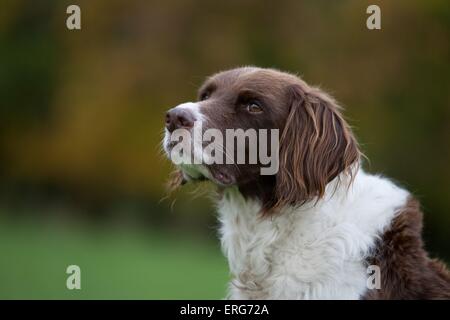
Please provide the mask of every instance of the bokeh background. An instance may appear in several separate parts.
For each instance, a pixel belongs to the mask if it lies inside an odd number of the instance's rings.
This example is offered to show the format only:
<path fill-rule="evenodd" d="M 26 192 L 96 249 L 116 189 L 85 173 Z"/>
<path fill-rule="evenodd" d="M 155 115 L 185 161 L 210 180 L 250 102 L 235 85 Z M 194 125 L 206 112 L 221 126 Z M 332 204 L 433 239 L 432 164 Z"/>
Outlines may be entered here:
<path fill-rule="evenodd" d="M 188 187 L 167 198 L 164 185 L 171 168 L 159 151 L 164 111 L 181 102 L 194 100 L 197 88 L 207 75 L 230 67 L 249 65 L 279 68 L 300 74 L 308 82 L 331 92 L 346 109 L 346 115 L 353 127 L 370 162 L 365 164 L 366 170 L 388 175 L 413 192 L 422 202 L 425 215 L 425 238 L 428 251 L 450 262 L 450 94 L 450 6 L 447 0 L 368 1 L 364 0 L 319 1 L 99 1 L 3 0 L 0 4 L 0 298 L 133 298 L 137 299 L 188 298 L 222 298 L 225 294 L 228 270 L 217 240 L 214 210 L 208 197 Z M 78 3 L 82 13 L 82 31 L 69 31 L 66 27 L 66 7 Z M 366 7 L 378 3 L 382 13 L 382 31 L 369 31 L 366 27 Z M 82 290 L 66 290 L 66 267 L 71 264 L 80 265 Z"/>

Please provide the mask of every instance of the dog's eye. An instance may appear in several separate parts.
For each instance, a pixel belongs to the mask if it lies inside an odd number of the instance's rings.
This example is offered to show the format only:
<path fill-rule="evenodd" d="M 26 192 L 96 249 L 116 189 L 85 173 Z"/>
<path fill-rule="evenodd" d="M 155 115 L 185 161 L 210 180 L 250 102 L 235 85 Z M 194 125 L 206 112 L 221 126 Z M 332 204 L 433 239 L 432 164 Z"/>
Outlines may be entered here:
<path fill-rule="evenodd" d="M 200 101 L 203 101 L 209 99 L 210 95 L 210 92 L 208 91 L 203 92 L 200 96 Z"/>
<path fill-rule="evenodd" d="M 259 102 L 255 100 L 252 100 L 248 102 L 246 106 L 248 112 L 253 113 L 261 113 L 263 110 L 260 103 Z"/>

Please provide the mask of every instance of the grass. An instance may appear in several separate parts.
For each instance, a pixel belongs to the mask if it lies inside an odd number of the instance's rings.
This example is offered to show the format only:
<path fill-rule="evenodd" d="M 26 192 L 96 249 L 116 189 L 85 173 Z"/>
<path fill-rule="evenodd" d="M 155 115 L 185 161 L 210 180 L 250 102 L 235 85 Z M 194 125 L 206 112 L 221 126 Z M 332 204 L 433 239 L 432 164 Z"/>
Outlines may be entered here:
<path fill-rule="evenodd" d="M 211 244 L 206 244 L 197 240 L 187 240 L 183 237 L 175 238 L 159 233 L 145 235 L 130 231 L 74 229 L 61 226 L 46 226 L 33 223 L 15 223 L 0 221 L 0 299 L 220 299 L 225 296 L 228 274 L 226 262 L 218 248 Z M 67 290 L 66 285 L 66 267 L 73 264 L 78 265 L 81 269 L 81 290 Z"/>

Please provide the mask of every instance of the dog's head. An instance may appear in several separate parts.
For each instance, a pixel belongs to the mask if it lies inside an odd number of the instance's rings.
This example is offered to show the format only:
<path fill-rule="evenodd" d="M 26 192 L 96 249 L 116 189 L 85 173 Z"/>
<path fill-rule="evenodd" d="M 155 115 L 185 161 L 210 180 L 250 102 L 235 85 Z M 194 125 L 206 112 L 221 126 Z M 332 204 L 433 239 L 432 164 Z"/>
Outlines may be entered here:
<path fill-rule="evenodd" d="M 208 179 L 222 187 L 237 186 L 244 196 L 257 197 L 262 201 L 265 211 L 285 205 L 298 205 L 313 199 L 318 199 L 324 195 L 326 185 L 332 180 L 342 173 L 351 173 L 352 164 L 357 163 L 360 155 L 356 141 L 349 127 L 342 117 L 335 101 L 319 89 L 311 87 L 296 76 L 271 69 L 245 67 L 218 73 L 208 78 L 199 90 L 197 102 L 182 104 L 168 111 L 166 115 L 164 149 L 173 160 L 173 151 L 180 145 L 185 147 L 182 161 L 177 162 L 181 171 L 176 184 L 186 181 Z M 273 155 L 277 156 L 270 158 L 277 162 L 275 171 L 268 175 L 262 175 L 262 168 L 269 166 L 260 155 Z M 246 143 L 238 154 L 239 134 L 245 134 L 242 140 Z M 186 150 L 193 151 L 187 157 Z M 216 160 L 223 158 L 222 162 Z"/>

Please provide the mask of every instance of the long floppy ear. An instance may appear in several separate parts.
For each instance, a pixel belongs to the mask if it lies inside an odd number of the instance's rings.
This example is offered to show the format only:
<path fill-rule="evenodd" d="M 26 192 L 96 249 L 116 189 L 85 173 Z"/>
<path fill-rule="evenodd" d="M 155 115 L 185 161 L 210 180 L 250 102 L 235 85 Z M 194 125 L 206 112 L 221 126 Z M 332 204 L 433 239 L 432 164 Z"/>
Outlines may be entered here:
<path fill-rule="evenodd" d="M 349 127 L 339 112 L 339 106 L 328 96 L 318 89 L 296 85 L 291 87 L 289 91 L 290 99 L 290 111 L 280 139 L 280 164 L 278 173 L 276 177 L 276 200 L 275 207 L 286 205 L 299 205 L 313 199 L 320 199 L 324 194 L 326 185 L 342 172 L 347 172 L 351 175 L 351 165 L 359 161 L 360 155 L 357 143 Z"/>

